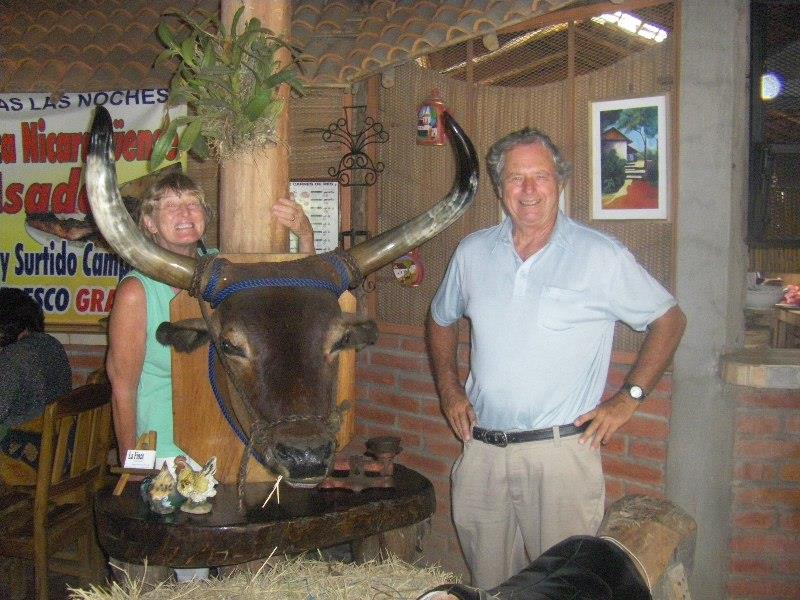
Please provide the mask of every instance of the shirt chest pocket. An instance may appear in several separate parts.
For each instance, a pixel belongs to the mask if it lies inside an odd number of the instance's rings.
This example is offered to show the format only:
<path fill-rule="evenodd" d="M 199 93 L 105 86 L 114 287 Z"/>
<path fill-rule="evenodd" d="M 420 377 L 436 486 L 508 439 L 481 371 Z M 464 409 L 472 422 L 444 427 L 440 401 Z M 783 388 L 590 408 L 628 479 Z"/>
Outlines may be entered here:
<path fill-rule="evenodd" d="M 606 312 L 601 308 L 588 290 L 577 290 L 555 287 L 544 287 L 541 292 L 539 303 L 538 320 L 538 325 L 549 330 L 560 331 L 570 330 L 583 325 L 607 320 Z"/>

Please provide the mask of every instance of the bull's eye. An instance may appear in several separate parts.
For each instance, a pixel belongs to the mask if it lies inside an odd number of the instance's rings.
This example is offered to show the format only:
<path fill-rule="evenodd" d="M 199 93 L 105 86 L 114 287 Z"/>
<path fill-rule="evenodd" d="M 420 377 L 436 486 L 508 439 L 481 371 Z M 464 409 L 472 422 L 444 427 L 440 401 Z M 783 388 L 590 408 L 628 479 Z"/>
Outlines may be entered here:
<path fill-rule="evenodd" d="M 234 344 L 227 340 L 221 340 L 220 347 L 221 352 L 227 355 L 237 356 L 242 357 L 246 357 L 244 349 Z"/>

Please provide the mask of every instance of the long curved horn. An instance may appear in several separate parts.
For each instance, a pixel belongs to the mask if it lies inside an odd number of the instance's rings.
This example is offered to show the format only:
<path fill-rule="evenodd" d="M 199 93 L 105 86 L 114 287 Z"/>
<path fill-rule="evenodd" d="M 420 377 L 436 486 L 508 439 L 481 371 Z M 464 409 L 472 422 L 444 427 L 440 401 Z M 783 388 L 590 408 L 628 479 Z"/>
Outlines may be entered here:
<path fill-rule="evenodd" d="M 477 191 L 479 175 L 478 159 L 472 143 L 452 116 L 445 112 L 444 121 L 448 135 L 455 150 L 457 161 L 457 173 L 449 194 L 426 212 L 369 240 L 359 243 L 350 250 L 349 254 L 361 271 L 361 275 L 366 275 L 393 261 L 412 249 L 431 239 L 448 227 L 460 217 L 472 201 Z"/>
<path fill-rule="evenodd" d="M 195 258 L 183 256 L 164 249 L 145 237 L 126 210 L 118 189 L 114 161 L 112 120 L 107 110 L 100 105 L 96 110 L 91 130 L 91 145 L 86 161 L 86 188 L 94 219 L 107 243 L 126 261 L 140 272 L 174 287 L 189 289 L 197 262 Z"/>

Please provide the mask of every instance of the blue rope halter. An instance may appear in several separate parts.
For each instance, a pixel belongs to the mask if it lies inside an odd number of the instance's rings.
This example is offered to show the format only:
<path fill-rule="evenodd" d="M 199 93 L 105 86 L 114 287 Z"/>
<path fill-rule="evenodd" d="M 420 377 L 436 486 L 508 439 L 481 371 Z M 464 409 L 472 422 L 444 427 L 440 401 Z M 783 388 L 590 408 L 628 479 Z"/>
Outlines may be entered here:
<path fill-rule="evenodd" d="M 262 278 L 245 280 L 233 284 L 220 291 L 215 291 L 221 275 L 221 263 L 218 259 L 214 261 L 211 279 L 202 294 L 202 299 L 209 303 L 214 310 L 222 302 L 231 296 L 242 291 L 270 287 L 304 287 L 328 290 L 338 298 L 341 294 L 349 288 L 350 280 L 349 272 L 341 258 L 334 254 L 325 254 L 320 256 L 332 265 L 338 273 L 341 282 L 338 286 L 330 281 L 322 279 L 284 277 L 280 278 Z"/>
<path fill-rule="evenodd" d="M 304 287 L 328 290 L 338 298 L 345 291 L 349 289 L 350 275 L 345 264 L 337 254 L 329 253 L 320 256 L 334 267 L 338 274 L 341 282 L 339 286 L 327 280 L 307 278 L 262 278 L 246 280 L 235 283 L 220 291 L 216 290 L 221 274 L 221 261 L 215 259 L 211 278 L 202 295 L 202 299 L 207 302 L 215 309 L 228 298 L 241 291 L 270 287 Z M 216 364 L 217 360 L 217 349 L 212 339 L 209 344 L 208 367 L 211 387 L 220 410 L 239 440 L 247 447 L 248 439 L 238 422 L 222 401 L 218 385 Z M 266 459 L 254 447 L 251 452 L 259 463 L 266 466 Z"/>

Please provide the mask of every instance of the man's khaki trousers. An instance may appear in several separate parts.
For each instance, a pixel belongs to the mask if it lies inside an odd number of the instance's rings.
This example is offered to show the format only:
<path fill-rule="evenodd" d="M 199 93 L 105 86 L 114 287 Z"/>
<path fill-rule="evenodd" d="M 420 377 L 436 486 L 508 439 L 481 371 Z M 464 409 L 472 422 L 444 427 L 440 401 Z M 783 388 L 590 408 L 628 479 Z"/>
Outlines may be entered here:
<path fill-rule="evenodd" d="M 605 487 L 599 450 L 593 450 L 589 444 L 579 445 L 580 434 L 558 439 L 557 428 L 555 439 L 511 444 L 503 448 L 472 440 L 465 443 L 463 452 L 452 468 L 452 494 L 453 516 L 461 546 L 472 574 L 472 584 L 483 589 L 492 588 L 518 572 L 552 545 L 572 535 L 594 535 L 602 520 L 604 509 Z"/>

